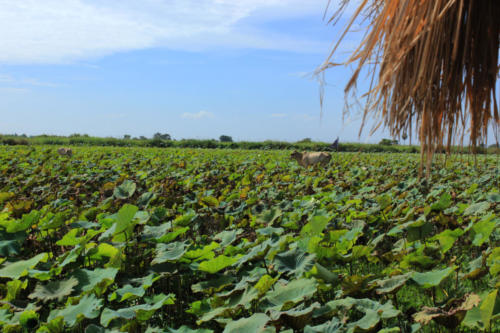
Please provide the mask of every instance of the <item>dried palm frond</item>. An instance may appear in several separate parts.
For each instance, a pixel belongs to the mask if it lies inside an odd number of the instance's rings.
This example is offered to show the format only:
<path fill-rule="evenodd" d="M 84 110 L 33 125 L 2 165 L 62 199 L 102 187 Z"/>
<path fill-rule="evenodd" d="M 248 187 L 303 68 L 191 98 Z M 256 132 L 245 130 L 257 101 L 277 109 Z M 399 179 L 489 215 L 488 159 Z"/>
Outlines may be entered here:
<path fill-rule="evenodd" d="M 333 57 L 340 43 L 356 20 L 365 17 L 370 23 L 368 32 L 360 45 L 344 64 L 355 64 L 355 70 L 345 89 L 346 94 L 355 88 L 362 69 L 366 68 L 375 79 L 374 83 L 366 93 L 368 103 L 364 111 L 362 129 L 367 115 L 379 119 L 376 129 L 382 122 L 394 137 L 409 134 L 416 129 L 421 143 L 422 161 L 427 157 L 427 171 L 429 172 L 433 151 L 439 146 L 446 145 L 448 153 L 452 144 L 467 131 L 470 132 L 470 143 L 474 153 L 477 145 L 485 139 L 490 125 L 497 131 L 500 124 L 500 119 L 495 88 L 499 70 L 500 0 L 361 0 L 357 9 L 333 50 L 323 65 L 317 69 L 318 74 L 334 66 Z M 342 0 L 339 11 L 334 14 L 330 21 L 337 20 L 351 0 Z"/>

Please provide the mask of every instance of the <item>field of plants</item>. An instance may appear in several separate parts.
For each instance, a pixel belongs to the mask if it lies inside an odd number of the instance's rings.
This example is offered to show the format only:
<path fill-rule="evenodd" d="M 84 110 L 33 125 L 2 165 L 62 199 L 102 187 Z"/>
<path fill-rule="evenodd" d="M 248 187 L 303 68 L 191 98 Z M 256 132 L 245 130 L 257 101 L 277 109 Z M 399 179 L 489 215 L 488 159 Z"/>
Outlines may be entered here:
<path fill-rule="evenodd" d="M 74 148 L 73 158 L 58 156 L 55 147 L 0 147 L 0 326 L 1 332 L 180 332 L 459 332 L 498 331 L 500 327 L 500 231 L 500 172 L 496 156 L 459 156 L 438 156 L 429 181 L 418 179 L 419 155 L 335 153 L 328 167 L 300 168 L 287 151 L 270 151 L 134 148 Z"/>

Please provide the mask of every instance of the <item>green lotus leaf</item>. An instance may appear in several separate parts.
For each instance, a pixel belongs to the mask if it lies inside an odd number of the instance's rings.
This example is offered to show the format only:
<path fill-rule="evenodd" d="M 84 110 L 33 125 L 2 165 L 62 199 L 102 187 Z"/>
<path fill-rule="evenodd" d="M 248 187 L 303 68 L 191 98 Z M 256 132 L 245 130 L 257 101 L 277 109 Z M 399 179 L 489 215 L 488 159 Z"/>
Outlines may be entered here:
<path fill-rule="evenodd" d="M 198 216 L 194 210 L 190 209 L 184 214 L 176 218 L 173 223 L 176 226 L 186 226 L 192 223 Z"/>
<path fill-rule="evenodd" d="M 140 278 L 135 278 L 130 280 L 131 283 L 139 286 L 146 290 L 151 287 L 154 283 L 155 282 L 161 278 L 161 276 L 155 273 L 152 273 L 147 276 Z"/>
<path fill-rule="evenodd" d="M 190 241 L 183 242 L 178 242 L 170 243 L 166 244 L 162 243 L 157 244 L 155 252 L 155 258 L 151 261 L 151 265 L 163 263 L 169 261 L 175 261 L 181 258 L 187 250 L 190 244 Z"/>
<path fill-rule="evenodd" d="M 86 234 L 80 237 L 76 236 L 80 233 L 80 229 L 71 229 L 64 237 L 55 243 L 60 246 L 69 246 L 84 245 L 91 239 L 96 235 L 100 233 L 100 231 L 94 230 L 87 230 Z"/>
<path fill-rule="evenodd" d="M 111 331 L 104 328 L 100 326 L 98 326 L 94 324 L 91 324 L 85 328 L 85 333 L 119 333 L 119 331 L 117 330 L 113 330 Z"/>
<path fill-rule="evenodd" d="M 224 329 L 223 333 L 254 333 L 263 332 L 265 325 L 269 322 L 270 318 L 266 315 L 262 313 L 257 313 L 248 318 L 243 318 L 239 320 L 228 323 Z"/>
<path fill-rule="evenodd" d="M 500 222 L 500 218 L 494 218 L 496 215 L 492 214 L 479 221 L 472 226 L 473 244 L 476 246 L 480 246 L 489 239 L 491 234 Z"/>
<path fill-rule="evenodd" d="M 333 285 L 336 285 L 340 283 L 340 278 L 338 273 L 333 272 L 316 262 L 311 272 L 313 276 Z"/>
<path fill-rule="evenodd" d="M 381 319 L 377 311 L 370 309 L 366 309 L 365 315 L 362 318 L 355 322 L 351 323 L 347 325 L 348 329 L 347 332 L 349 333 L 370 331 L 374 329 L 379 323 Z"/>
<path fill-rule="evenodd" d="M 125 180 L 121 185 L 115 188 L 113 194 L 115 198 L 120 199 L 126 199 L 132 197 L 136 190 L 136 185 L 133 181 L 129 180 Z"/>
<path fill-rule="evenodd" d="M 398 327 L 395 327 L 391 328 L 385 328 L 378 331 L 377 333 L 397 333 L 401 332 L 401 329 Z"/>
<path fill-rule="evenodd" d="M 446 192 L 442 194 L 438 202 L 435 203 L 431 205 L 431 209 L 437 211 L 442 211 L 450 207 L 452 203 L 452 195 Z"/>
<path fill-rule="evenodd" d="M 0 243 L 0 256 L 5 257 L 7 257 L 19 254 L 20 249 L 20 245 L 18 241 L 14 240 L 1 240 Z"/>
<path fill-rule="evenodd" d="M 11 263 L 5 264 L 4 262 L 4 267 L 0 271 L 0 277 L 15 279 L 19 279 L 19 278 L 28 274 L 28 270 L 35 267 L 39 262 L 45 262 L 48 258 L 48 253 L 41 253 L 36 256 L 30 259 L 26 260 L 22 260 Z"/>
<path fill-rule="evenodd" d="M 61 301 L 65 297 L 71 294 L 74 288 L 78 284 L 78 280 L 75 278 L 71 278 L 67 280 L 52 281 L 45 285 L 38 284 L 33 292 L 28 297 L 31 299 L 37 299 L 41 300 L 45 302 L 56 299 L 56 300 Z"/>
<path fill-rule="evenodd" d="M 491 193 L 487 195 L 487 200 L 492 203 L 500 203 L 500 193 Z"/>
<path fill-rule="evenodd" d="M 377 294 L 381 294 L 394 293 L 398 291 L 401 287 L 405 285 L 406 281 L 410 279 L 411 275 L 412 274 L 406 274 L 402 275 L 399 275 L 391 277 L 387 279 L 377 280 L 373 282 L 376 283 L 378 287 L 376 290 Z"/>
<path fill-rule="evenodd" d="M 475 215 L 475 216 L 483 214 L 488 211 L 491 205 L 489 202 L 485 201 L 481 202 L 479 202 L 471 205 L 465 209 L 464 213 L 462 213 L 466 216 Z"/>
<path fill-rule="evenodd" d="M 202 292 L 210 294 L 216 291 L 216 292 L 221 290 L 227 286 L 231 285 L 236 279 L 234 276 L 224 275 L 220 277 L 212 280 L 200 282 L 191 286 L 191 290 L 194 292 Z"/>
<path fill-rule="evenodd" d="M 132 310 L 129 308 L 120 309 L 116 310 L 116 311 L 105 307 L 101 314 L 100 320 L 100 324 L 105 327 L 108 327 L 111 321 L 115 319 L 123 319 L 128 320 L 133 319 L 136 317 L 136 313 Z"/>
<path fill-rule="evenodd" d="M 161 308 L 165 305 L 173 305 L 175 300 L 175 295 L 173 294 L 163 295 L 165 294 L 160 294 L 152 297 L 144 298 L 147 304 L 143 304 L 130 307 L 129 309 L 133 310 L 136 314 L 136 318 L 140 321 L 145 321 L 149 319 L 157 310 Z"/>
<path fill-rule="evenodd" d="M 136 298 L 140 298 L 145 295 L 145 290 L 142 286 L 136 287 L 131 286 L 133 285 L 128 284 L 123 287 L 113 292 L 108 298 L 110 301 L 117 300 L 118 302 L 122 302 L 129 299 Z"/>
<path fill-rule="evenodd" d="M 282 212 L 280 209 L 276 208 L 272 208 L 272 209 L 264 211 L 263 213 L 259 215 L 256 222 L 260 224 L 264 224 L 268 226 L 271 226 L 278 218 L 282 216 Z"/>
<path fill-rule="evenodd" d="M 500 273 L 500 247 L 495 247 L 487 259 L 487 264 L 490 268 L 490 274 L 493 276 L 497 276 L 498 273 Z"/>
<path fill-rule="evenodd" d="M 435 270 L 423 273 L 417 272 L 412 273 L 411 277 L 413 281 L 414 281 L 418 284 L 424 288 L 429 288 L 438 286 L 442 281 L 454 272 L 454 268 L 450 267 L 440 270 Z"/>
<path fill-rule="evenodd" d="M 86 292 L 93 290 L 98 294 L 102 294 L 110 284 L 112 284 L 117 273 L 119 269 L 113 268 L 107 268 L 105 269 L 97 268 L 93 270 L 81 269 L 76 270 L 72 275 L 78 280 L 77 291 L 81 291 Z"/>
<path fill-rule="evenodd" d="M 453 247 L 453 245 L 458 238 L 463 235 L 464 231 L 462 229 L 458 228 L 453 230 L 448 229 L 432 237 L 430 240 L 438 240 L 441 246 L 442 253 L 445 253 Z"/>
<path fill-rule="evenodd" d="M 199 270 L 207 272 L 213 274 L 222 270 L 232 265 L 237 262 L 239 258 L 237 257 L 228 257 L 224 255 L 221 255 L 217 257 L 216 258 L 201 262 L 198 267 Z"/>
<path fill-rule="evenodd" d="M 119 249 L 107 243 L 100 243 L 97 248 L 95 253 L 92 253 L 91 258 L 92 259 L 97 260 L 101 260 L 105 258 L 113 258 L 120 255 L 120 253 L 121 253 Z"/>
<path fill-rule="evenodd" d="M 62 267 L 58 266 L 58 267 L 51 272 L 52 271 L 45 271 L 33 269 L 28 270 L 28 276 L 32 278 L 36 279 L 40 281 L 46 281 L 51 279 L 52 277 L 52 272 L 58 272 L 62 271 Z"/>
<path fill-rule="evenodd" d="M 332 318 L 332 320 L 322 324 L 315 326 L 309 326 L 309 325 L 304 328 L 304 333 L 331 333 L 344 332 L 345 328 L 338 318 Z"/>
<path fill-rule="evenodd" d="M 184 255 L 183 257 L 187 259 L 195 261 L 199 261 L 207 259 L 212 259 L 215 255 L 213 251 L 219 247 L 219 245 L 217 242 L 213 242 L 208 245 L 200 247 L 198 247 L 192 250 L 187 251 Z"/>
<path fill-rule="evenodd" d="M 170 333 L 213 333 L 213 330 L 207 329 L 192 329 L 187 326 L 183 325 L 177 329 L 167 328 L 167 332 Z"/>
<path fill-rule="evenodd" d="M 297 247 L 293 249 L 275 256 L 274 261 L 275 267 L 278 272 L 288 272 L 292 274 L 296 277 L 300 277 L 306 272 L 310 271 L 314 265 L 315 261 L 315 254 L 308 254 Z"/>
<path fill-rule="evenodd" d="M 84 295 L 80 300 L 78 304 L 74 305 L 69 305 L 62 309 L 55 309 L 50 312 L 48 319 L 49 322 L 54 319 L 58 317 L 64 318 L 64 323 L 69 327 L 73 327 L 80 319 L 85 318 L 93 319 L 99 316 L 103 301 L 99 299 L 94 295 Z"/>
<path fill-rule="evenodd" d="M 58 258 L 59 263 L 60 261 L 59 267 L 64 267 L 69 264 L 75 262 L 84 250 L 84 246 L 78 245 L 75 247 L 70 251 L 63 254 L 59 257 Z"/>
<path fill-rule="evenodd" d="M 318 283 L 313 279 L 307 279 L 303 278 L 301 279 L 293 280 L 285 285 L 277 282 L 274 286 L 274 290 L 269 291 L 263 299 L 263 306 L 266 311 L 271 310 L 275 310 L 279 311 L 285 308 L 291 308 L 293 305 L 308 299 L 312 297 L 317 292 Z"/>
<path fill-rule="evenodd" d="M 480 316 L 482 321 L 484 325 L 485 330 L 489 330 L 491 325 L 491 321 L 496 302 L 498 290 L 499 289 L 495 289 L 488 294 L 480 306 Z"/>
<path fill-rule="evenodd" d="M 6 201 L 9 200 L 15 196 L 15 194 L 11 192 L 0 192 L 0 204 L 1 204 Z"/>
<path fill-rule="evenodd" d="M 21 313 L 19 317 L 19 321 L 22 327 L 28 330 L 34 330 L 38 324 L 39 320 L 39 314 L 37 313 L 33 310 L 26 310 Z"/>
<path fill-rule="evenodd" d="M 138 198 L 137 203 L 140 207 L 144 207 L 148 205 L 152 200 L 156 198 L 156 196 L 154 193 L 150 192 L 145 192 Z"/>
<path fill-rule="evenodd" d="M 358 310 L 364 313 L 371 311 L 375 311 L 378 315 L 380 319 L 386 319 L 393 318 L 399 315 L 400 311 L 394 308 L 391 302 L 388 302 L 384 304 L 368 299 L 357 299 L 349 297 L 344 298 L 328 302 L 322 307 L 314 312 L 314 318 L 323 317 L 328 317 L 340 312 L 342 313 L 346 313 L 354 307 Z"/>
<path fill-rule="evenodd" d="M 328 223 L 330 219 L 329 217 L 321 215 L 317 215 L 312 217 L 308 223 L 302 228 L 301 233 L 302 236 L 317 236 L 321 234 Z"/>
<path fill-rule="evenodd" d="M 254 288 L 258 290 L 260 295 L 262 295 L 266 293 L 278 279 L 278 277 L 274 278 L 267 274 L 264 274 L 259 280 L 254 287 Z"/>
<path fill-rule="evenodd" d="M 280 318 L 285 317 L 287 322 L 291 322 L 293 328 L 297 330 L 301 330 L 309 323 L 312 318 L 312 312 L 322 306 L 317 302 L 315 302 L 307 307 L 303 304 L 286 311 L 279 311 L 273 310 L 269 311 L 269 316 L 273 321 L 280 320 Z"/>
<path fill-rule="evenodd" d="M 27 230 L 29 228 L 34 225 L 39 221 L 41 214 L 40 212 L 36 210 L 32 210 L 27 214 L 23 214 L 23 215 L 20 221 L 16 220 L 11 220 L 11 221 L 7 226 L 6 231 L 9 233 L 14 233 Z"/>
<path fill-rule="evenodd" d="M 126 204 L 120 209 L 116 215 L 116 226 L 114 231 L 114 235 L 115 235 L 126 230 L 131 225 L 133 220 L 135 216 L 138 211 L 138 207 L 134 206 L 135 205 Z"/>
<path fill-rule="evenodd" d="M 215 207 L 219 206 L 219 202 L 216 197 L 210 196 L 206 196 L 200 199 L 201 202 L 210 207 Z"/>
<path fill-rule="evenodd" d="M 148 225 L 144 226 L 144 229 L 141 235 L 141 240 L 145 241 L 147 240 L 159 238 L 165 235 L 168 231 L 172 229 L 172 224 L 171 222 L 167 222 L 157 226 L 152 226 Z"/>
<path fill-rule="evenodd" d="M 22 280 L 11 280 L 6 283 L 7 287 L 7 294 L 5 298 L 6 301 L 11 301 L 16 299 L 22 290 L 26 289 L 28 285 L 28 280 L 20 281 Z"/>
<path fill-rule="evenodd" d="M 220 247 L 224 247 L 231 244 L 236 240 L 238 235 L 242 233 L 243 231 L 242 229 L 239 229 L 235 230 L 226 230 L 221 232 L 214 236 L 214 239 L 220 241 Z"/>
<path fill-rule="evenodd" d="M 163 236 L 156 238 L 156 241 L 159 242 L 164 243 L 168 243 L 174 240 L 179 236 L 185 234 L 191 228 L 187 227 L 176 227 L 174 231 L 168 233 L 163 235 Z"/>

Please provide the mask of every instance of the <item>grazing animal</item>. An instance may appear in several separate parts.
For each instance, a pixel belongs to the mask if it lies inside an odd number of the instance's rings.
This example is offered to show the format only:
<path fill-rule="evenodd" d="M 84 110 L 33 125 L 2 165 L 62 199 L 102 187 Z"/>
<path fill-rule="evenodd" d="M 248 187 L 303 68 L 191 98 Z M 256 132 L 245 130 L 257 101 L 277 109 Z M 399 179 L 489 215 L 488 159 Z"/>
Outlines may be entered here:
<path fill-rule="evenodd" d="M 316 164 L 320 164 L 323 166 L 327 165 L 331 158 L 331 154 L 324 152 L 301 152 L 295 151 L 291 154 L 291 158 L 297 160 L 298 164 L 302 166 L 307 168 L 309 166 Z"/>
<path fill-rule="evenodd" d="M 329 145 L 330 149 L 338 151 L 339 139 L 339 137 L 337 137 L 337 138 L 330 146 Z"/>
<path fill-rule="evenodd" d="M 73 153 L 71 148 L 62 148 L 62 147 L 57 150 L 57 152 L 62 156 L 66 156 L 71 157 Z"/>

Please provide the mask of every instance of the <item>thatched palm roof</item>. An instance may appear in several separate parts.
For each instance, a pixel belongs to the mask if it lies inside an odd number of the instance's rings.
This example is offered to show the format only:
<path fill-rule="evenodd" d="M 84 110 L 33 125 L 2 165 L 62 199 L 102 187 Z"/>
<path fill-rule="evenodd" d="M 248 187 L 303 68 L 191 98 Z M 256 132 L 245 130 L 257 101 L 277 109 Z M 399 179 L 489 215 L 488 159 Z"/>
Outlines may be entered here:
<path fill-rule="evenodd" d="M 364 119 L 368 116 L 378 118 L 390 131 L 391 135 L 398 137 L 415 129 L 422 144 L 422 156 L 427 155 L 429 167 L 433 152 L 438 146 L 456 144 L 465 132 L 469 132 L 470 142 L 473 149 L 487 137 L 488 128 L 492 125 L 496 132 L 500 124 L 497 98 L 495 90 L 499 70 L 500 0 L 361 0 L 357 10 L 326 62 L 318 69 L 319 73 L 335 65 L 333 59 L 337 47 L 356 20 L 364 17 L 370 22 L 369 29 L 359 48 L 352 53 L 346 64 L 354 64 L 356 69 L 346 87 L 346 93 L 355 88 L 362 69 L 367 69 L 374 77 L 373 84 L 367 94 L 368 105 L 364 112 Z M 351 0 L 343 0 L 340 9 L 331 19 L 336 20 Z"/>

